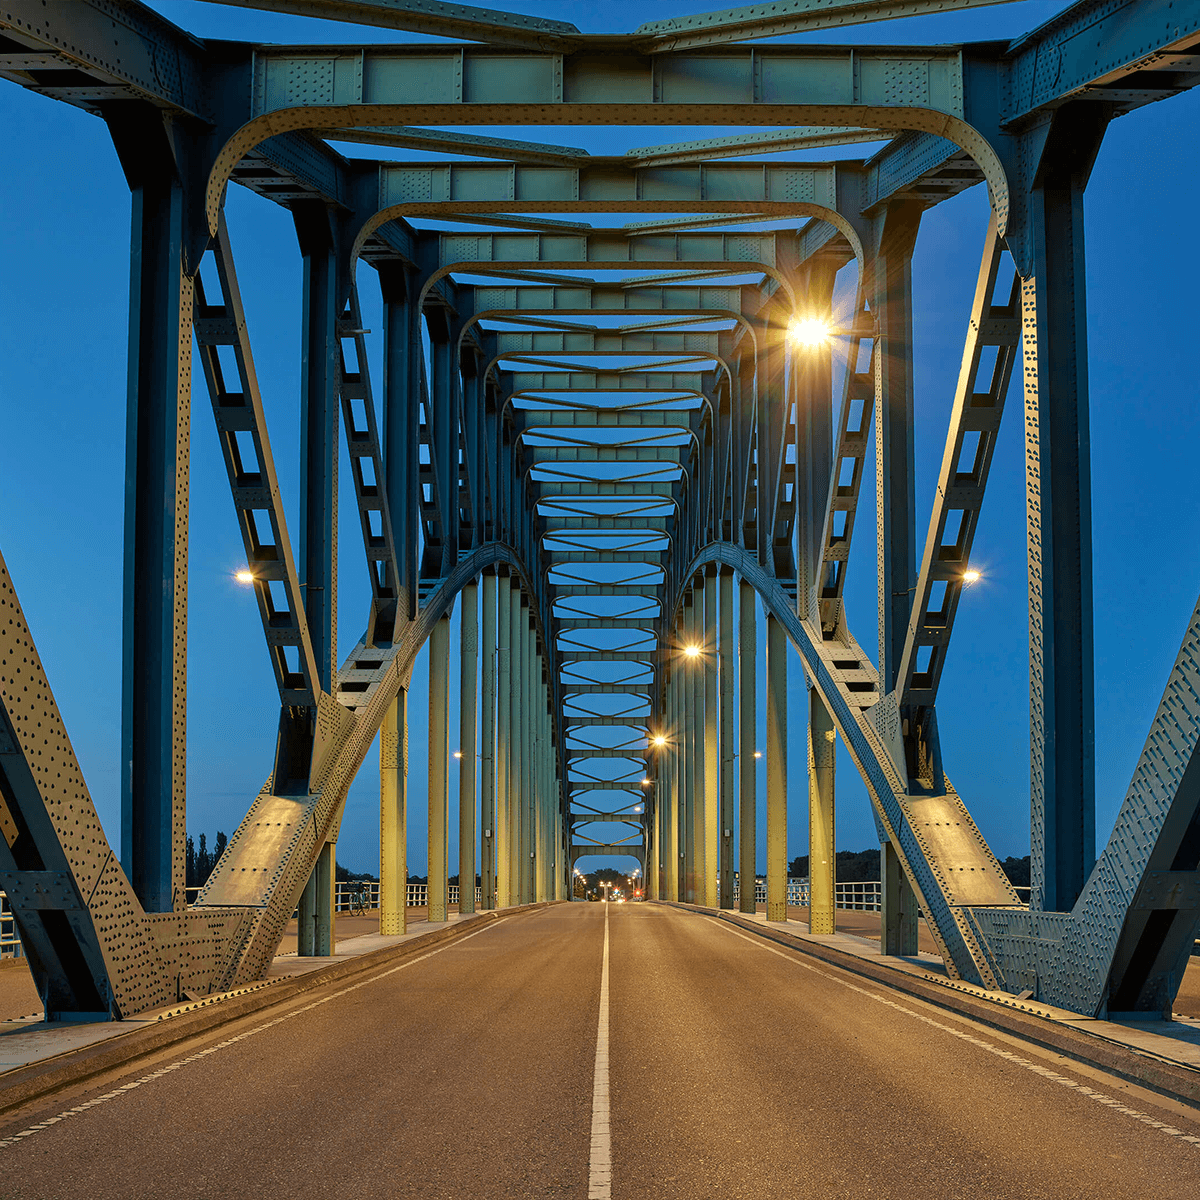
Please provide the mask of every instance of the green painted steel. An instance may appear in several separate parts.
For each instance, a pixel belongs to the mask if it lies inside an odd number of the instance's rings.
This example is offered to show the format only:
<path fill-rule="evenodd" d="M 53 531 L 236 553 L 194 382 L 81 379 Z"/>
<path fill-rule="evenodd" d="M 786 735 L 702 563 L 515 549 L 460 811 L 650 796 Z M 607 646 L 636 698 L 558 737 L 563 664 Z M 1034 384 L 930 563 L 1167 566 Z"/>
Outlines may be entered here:
<path fill-rule="evenodd" d="M 0 873 L 50 1012 L 122 1015 L 259 977 L 298 901 L 305 950 L 332 949 L 331 866 L 348 788 L 380 732 L 383 933 L 404 930 L 407 688 L 417 652 L 430 645 L 430 918 L 446 919 L 449 611 L 462 593 L 460 877 L 481 875 L 485 908 L 562 895 L 579 853 L 633 854 L 649 895 L 725 906 L 733 900 L 733 576 L 739 576 L 739 864 L 744 880 L 755 876 L 756 595 L 767 610 L 768 919 L 786 918 L 786 642 L 799 653 L 809 684 L 813 929 L 832 921 L 833 738 L 839 733 L 870 794 L 884 845 L 884 950 L 914 950 L 918 904 L 953 975 L 1088 1012 L 1169 1010 L 1200 900 L 1191 758 L 1198 735 L 1194 618 L 1109 847 L 1094 868 L 1090 512 L 1082 196 L 1109 121 L 1200 80 L 1200 0 L 1082 0 L 1012 44 L 838 46 L 803 39 L 810 31 L 972 6 L 971 0 L 791 0 L 653 21 L 625 34 L 585 35 L 569 23 L 427 0 L 240 0 L 243 5 L 464 39 L 465 43 L 267 46 L 199 41 L 136 0 L 9 1 L 0 13 L 0 78 L 104 117 L 130 184 L 134 207 L 128 458 L 122 867 L 108 850 L 65 735 L 53 762 L 85 804 L 74 827 L 60 818 L 57 786 L 31 769 L 30 728 L 62 726 L 38 664 L 36 698 L 0 665 Z M 280 733 L 273 768 L 195 906 L 178 889 L 185 797 L 186 507 L 178 484 L 191 430 L 186 372 L 194 332 L 280 696 Z M 1018 900 L 942 768 L 936 701 L 1019 339 L 1023 339 L 1030 575 L 1033 901 Z M 912 369 L 913 241 L 927 208 L 984 182 L 993 208 L 924 552 L 917 543 Z M 300 543 L 292 555 L 222 208 L 229 181 L 290 209 L 303 263 Z M 371 590 L 364 635 L 337 668 L 336 476 L 340 407 Z M 867 453 L 877 453 L 878 663 L 850 633 L 842 601 Z M 854 311 L 835 332 L 851 359 L 836 415 L 829 346 L 806 350 L 792 325 L 831 314 L 836 275 L 858 272 Z M 591 126 L 721 126 L 720 136 L 590 154 Z M 37 655 L 1 563 L 0 663 Z M 348 160 L 332 141 L 441 153 L 448 161 Z M 379 274 L 384 328 L 365 331 L 356 283 L 362 263 Z M 489 135 L 510 125 L 570 125 L 575 146 Z M 804 163 L 801 152 L 874 143 L 867 157 Z M 45 908 L 58 909 L 75 955 L 38 933 Z M 366 364 L 376 335 L 384 347 L 379 416 Z M 211 251 L 221 294 L 205 295 L 196 268 Z M 1004 254 L 1017 272 L 1006 295 L 994 291 Z M 474 858 L 477 733 L 481 858 Z"/>

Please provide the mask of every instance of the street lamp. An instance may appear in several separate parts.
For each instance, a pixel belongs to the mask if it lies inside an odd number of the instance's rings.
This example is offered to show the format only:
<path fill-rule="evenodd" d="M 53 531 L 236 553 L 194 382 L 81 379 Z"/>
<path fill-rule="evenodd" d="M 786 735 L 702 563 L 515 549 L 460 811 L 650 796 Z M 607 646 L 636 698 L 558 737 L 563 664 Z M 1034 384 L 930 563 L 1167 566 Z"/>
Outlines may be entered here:
<path fill-rule="evenodd" d="M 237 571 L 234 576 L 235 580 L 239 583 L 244 585 L 248 585 L 253 583 L 255 579 L 253 572 L 246 567 Z"/>
<path fill-rule="evenodd" d="M 961 577 L 962 581 L 964 587 L 970 587 L 981 579 L 981 571 L 972 568 L 964 571 Z"/>
<path fill-rule="evenodd" d="M 794 347 L 811 348 L 824 344 L 830 337 L 831 329 L 827 321 L 815 317 L 793 317 L 789 323 L 787 334 L 788 341 Z"/>

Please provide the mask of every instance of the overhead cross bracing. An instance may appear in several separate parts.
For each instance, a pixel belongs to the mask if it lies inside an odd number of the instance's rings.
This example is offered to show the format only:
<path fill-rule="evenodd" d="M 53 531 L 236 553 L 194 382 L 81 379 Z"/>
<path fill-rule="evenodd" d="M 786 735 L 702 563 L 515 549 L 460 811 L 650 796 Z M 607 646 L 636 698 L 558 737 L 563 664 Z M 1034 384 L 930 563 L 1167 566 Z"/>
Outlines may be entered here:
<path fill-rule="evenodd" d="M 429 654 L 430 910 L 445 916 L 451 743 L 460 745 L 460 827 L 460 875 L 480 874 L 487 907 L 564 897 L 576 858 L 621 848 L 639 859 L 649 896 L 728 907 L 735 873 L 756 873 L 755 773 L 746 736 L 766 698 L 768 919 L 786 912 L 786 658 L 795 651 L 808 681 L 810 839 L 832 850 L 833 746 L 839 736 L 868 787 L 884 852 L 886 950 L 911 952 L 920 908 L 953 975 L 1087 1012 L 1168 1009 L 1197 912 L 1194 644 L 1186 639 L 1109 847 L 1093 867 L 1090 542 L 1082 199 L 1091 163 L 1113 118 L 1191 88 L 1200 74 L 1200 4 L 1082 0 L 1019 40 L 951 46 L 836 46 L 803 40 L 811 30 L 943 9 L 941 1 L 762 4 L 594 36 L 562 23 L 434 3 L 252 4 L 468 41 L 278 46 L 203 42 L 133 0 L 51 6 L 12 0 L 0 11 L 0 77 L 104 119 L 134 195 L 127 571 L 121 861 L 106 845 L 65 733 L 55 733 L 56 784 L 38 767 L 34 728 L 63 728 L 6 573 L 8 661 L 35 664 L 0 676 L 1 875 L 51 1011 L 125 1013 L 258 978 L 297 905 L 303 945 L 328 953 L 331 861 L 349 786 L 379 736 L 384 933 L 403 928 L 408 688 L 416 654 Z M 194 339 L 279 697 L 278 741 L 263 784 L 197 904 L 184 899 L 188 379 Z M 1028 905 L 1013 891 L 943 767 L 935 709 L 1018 349 L 1024 360 L 1030 583 L 1033 894 Z M 925 210 L 982 182 L 992 207 L 930 526 L 918 542 L 912 416 L 912 250 Z M 224 207 L 230 181 L 290 211 L 305 266 L 299 520 L 288 529 Z M 336 470 L 345 438 L 371 596 L 360 641 L 341 657 L 336 644 Z M 879 629 L 859 643 L 843 601 L 868 454 L 875 452 Z M 450 612 L 461 622 L 459 730 L 449 733 Z M 377 274 L 384 328 L 363 329 L 359 264 Z M 720 135 L 671 144 L 638 128 L 720 126 Z M 813 928 L 831 920 L 832 874 L 813 880 Z M 858 289 L 851 312 L 833 311 L 834 277 L 847 265 Z M 597 130 L 630 126 L 623 153 L 592 153 Z M 522 124 L 550 127 L 536 144 L 506 135 Z M 371 337 L 384 347 L 382 376 L 369 371 Z M 828 146 L 851 157 L 807 161 Z M 394 161 L 399 149 L 441 160 Z"/>

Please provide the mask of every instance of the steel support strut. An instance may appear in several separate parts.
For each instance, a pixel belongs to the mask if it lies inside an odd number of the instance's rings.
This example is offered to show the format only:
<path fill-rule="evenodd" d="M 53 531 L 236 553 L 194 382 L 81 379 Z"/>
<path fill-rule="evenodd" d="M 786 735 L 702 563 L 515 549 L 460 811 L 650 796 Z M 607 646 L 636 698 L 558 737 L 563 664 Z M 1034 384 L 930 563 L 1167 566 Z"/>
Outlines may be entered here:
<path fill-rule="evenodd" d="M 736 716 L 734 702 L 735 659 L 734 654 L 734 578 L 733 571 L 722 569 L 719 575 L 719 657 L 720 727 L 719 746 L 720 768 L 719 794 L 720 874 L 719 907 L 731 910 L 734 906 L 734 889 L 735 773 Z"/>
<path fill-rule="evenodd" d="M 186 141 L 169 137 L 159 110 L 138 104 L 105 114 L 132 193 L 130 303 L 126 443 L 122 697 L 121 862 L 145 910 L 168 911 L 184 908 L 188 478 L 190 428 L 192 284 L 184 268 L 188 223 L 185 164 L 176 157 Z"/>
<path fill-rule="evenodd" d="M 1073 907 L 1095 862 L 1094 696 L 1091 507 L 1083 204 L 1084 190 L 1107 123 L 1107 112 L 1088 105 L 1068 105 L 1053 116 L 1029 200 L 1032 270 L 1022 287 L 1025 382 L 1031 689 L 1031 907 L 1063 912 Z"/>
<path fill-rule="evenodd" d="M 757 600 L 754 587 L 743 579 L 739 585 L 739 600 L 738 685 L 740 706 L 739 711 L 738 744 L 740 759 L 739 784 L 739 871 L 740 881 L 739 910 L 744 913 L 755 913 L 757 824 L 756 707 Z"/>
<path fill-rule="evenodd" d="M 460 627 L 460 678 L 459 699 L 460 713 L 459 766 L 459 912 L 463 914 L 475 913 L 476 837 L 476 767 L 477 683 L 479 644 L 478 615 L 478 585 L 472 581 L 461 592 Z"/>
<path fill-rule="evenodd" d="M 445 921 L 447 917 L 448 834 L 449 683 L 450 621 L 447 615 L 436 623 L 429 640 L 428 876 L 428 920 Z"/>
<path fill-rule="evenodd" d="M 766 749 L 767 789 L 767 921 L 784 922 L 787 917 L 787 639 L 781 624 L 773 614 L 767 616 L 766 693 L 767 740 Z"/>
<path fill-rule="evenodd" d="M 387 707 L 380 734 L 380 796 L 381 814 L 380 829 L 381 849 L 380 872 L 380 933 L 385 936 L 403 934 L 406 930 L 407 871 L 407 770 L 408 748 L 407 715 L 407 689 L 400 688 L 396 697 Z"/>
<path fill-rule="evenodd" d="M 874 264 L 874 291 L 878 341 L 874 358 L 876 399 L 876 457 L 880 694 L 885 694 L 895 687 L 916 580 L 914 437 L 912 382 L 912 256 L 922 207 L 913 201 L 888 206 Z"/>
<path fill-rule="evenodd" d="M 301 369 L 301 487 L 299 573 L 320 688 L 329 693 L 336 668 L 337 502 L 339 380 L 337 323 L 339 310 L 337 248 L 330 213 L 323 204 L 300 203 L 292 211 L 303 260 L 302 358 Z"/>

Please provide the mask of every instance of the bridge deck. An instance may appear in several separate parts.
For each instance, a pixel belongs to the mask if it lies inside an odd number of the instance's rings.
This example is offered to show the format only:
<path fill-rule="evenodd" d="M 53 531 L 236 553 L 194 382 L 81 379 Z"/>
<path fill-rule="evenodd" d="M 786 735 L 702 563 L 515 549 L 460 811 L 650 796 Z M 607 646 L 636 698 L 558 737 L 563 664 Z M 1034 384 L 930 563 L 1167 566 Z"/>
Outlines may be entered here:
<path fill-rule="evenodd" d="M 1192 1197 L 1200 1158 L 1200 1124 L 1196 1112 L 930 1005 L 697 914 L 657 905 L 575 904 L 508 918 L 359 982 L 312 993 L 283 1009 L 248 1017 L 75 1093 L 60 1094 L 0 1123 L 7 1184 L 13 1197 L 126 1197 L 150 1193 L 225 1197 L 346 1193 L 359 1197 L 586 1196 L 589 1190 L 597 1032 L 603 949 L 608 934 L 612 1195 L 670 1197 L 791 1195 L 921 1197 L 1095 1195 L 1142 1200 L 1151 1179 L 1156 1197 Z"/>

